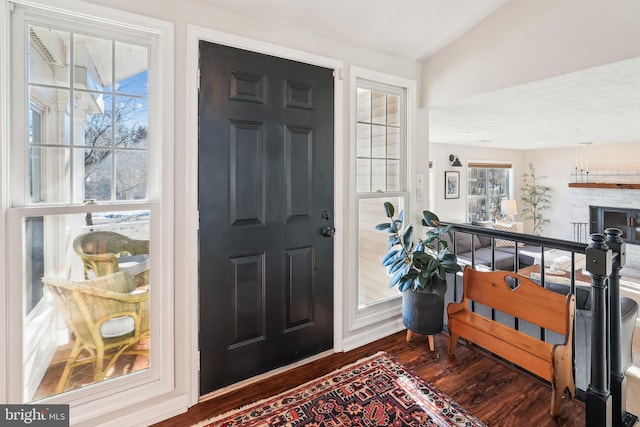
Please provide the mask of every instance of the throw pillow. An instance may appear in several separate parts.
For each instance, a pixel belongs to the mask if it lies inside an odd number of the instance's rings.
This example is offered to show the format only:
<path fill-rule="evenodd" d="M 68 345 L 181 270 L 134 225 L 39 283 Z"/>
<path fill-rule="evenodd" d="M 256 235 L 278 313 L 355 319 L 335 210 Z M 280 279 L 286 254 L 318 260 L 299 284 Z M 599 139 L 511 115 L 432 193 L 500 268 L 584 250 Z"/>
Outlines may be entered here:
<path fill-rule="evenodd" d="M 513 232 L 517 232 L 517 227 L 515 223 L 510 225 L 502 224 L 493 224 L 493 228 L 497 230 L 508 231 Z M 495 239 L 495 247 L 514 247 L 516 242 L 511 240 L 499 239 Z M 524 242 L 518 242 L 518 247 L 524 247 Z"/>

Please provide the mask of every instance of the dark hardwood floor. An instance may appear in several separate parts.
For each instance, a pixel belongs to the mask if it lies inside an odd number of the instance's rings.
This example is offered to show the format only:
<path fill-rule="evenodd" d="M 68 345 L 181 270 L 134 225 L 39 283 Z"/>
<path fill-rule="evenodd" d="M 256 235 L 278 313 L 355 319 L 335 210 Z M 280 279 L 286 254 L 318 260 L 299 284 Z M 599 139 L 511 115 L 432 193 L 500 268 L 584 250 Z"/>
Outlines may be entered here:
<path fill-rule="evenodd" d="M 511 427 L 522 426 L 585 426 L 585 404 L 576 399 L 562 401 L 558 415 L 554 418 L 549 413 L 551 394 L 550 385 L 496 359 L 488 356 L 482 351 L 459 344 L 451 358 L 447 354 L 448 335 L 443 333 L 435 338 L 435 351 L 430 353 L 426 337 L 414 335 L 412 342 L 405 342 L 405 333 L 401 332 L 349 352 L 335 354 L 217 397 L 204 401 L 193 407 L 186 413 L 164 421 L 154 426 L 188 426 L 208 418 L 281 392 L 339 368 L 360 358 L 381 351 L 386 351 L 451 397 L 487 425 Z"/>

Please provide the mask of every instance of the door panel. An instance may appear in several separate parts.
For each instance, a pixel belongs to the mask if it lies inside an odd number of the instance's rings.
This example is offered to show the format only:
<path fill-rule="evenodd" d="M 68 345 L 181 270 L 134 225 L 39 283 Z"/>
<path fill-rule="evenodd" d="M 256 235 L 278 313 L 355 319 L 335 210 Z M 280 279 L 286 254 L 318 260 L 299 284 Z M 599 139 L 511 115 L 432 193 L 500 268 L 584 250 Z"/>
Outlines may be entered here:
<path fill-rule="evenodd" d="M 333 74 L 332 70 L 201 41 L 200 48 L 199 146 L 200 271 L 199 286 L 200 313 L 201 394 L 288 364 L 333 347 L 333 238 L 322 235 L 322 230 L 333 228 Z"/>

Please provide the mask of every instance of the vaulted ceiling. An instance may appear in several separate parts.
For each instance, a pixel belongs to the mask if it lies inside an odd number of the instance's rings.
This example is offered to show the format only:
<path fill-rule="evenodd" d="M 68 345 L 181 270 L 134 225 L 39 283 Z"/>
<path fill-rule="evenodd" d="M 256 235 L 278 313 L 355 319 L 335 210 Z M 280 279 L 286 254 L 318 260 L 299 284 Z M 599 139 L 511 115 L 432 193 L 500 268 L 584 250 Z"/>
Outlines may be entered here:
<path fill-rule="evenodd" d="M 595 143 L 640 142 L 640 58 L 616 63 L 488 93 L 434 108 L 430 112 L 430 141 L 440 143 L 451 143 L 493 148 L 538 149 Z M 420 62 L 431 56 L 508 2 L 504 0 L 326 0 L 321 1 L 295 0 L 198 0 L 223 8 L 354 45 L 366 49 Z"/>
<path fill-rule="evenodd" d="M 279 24 L 293 27 L 328 38 L 337 40 L 370 50 L 418 61 L 426 58 L 454 40 L 507 2 L 508 0 L 325 0 L 318 1 L 307 0 L 200 0 L 200 1 Z"/>

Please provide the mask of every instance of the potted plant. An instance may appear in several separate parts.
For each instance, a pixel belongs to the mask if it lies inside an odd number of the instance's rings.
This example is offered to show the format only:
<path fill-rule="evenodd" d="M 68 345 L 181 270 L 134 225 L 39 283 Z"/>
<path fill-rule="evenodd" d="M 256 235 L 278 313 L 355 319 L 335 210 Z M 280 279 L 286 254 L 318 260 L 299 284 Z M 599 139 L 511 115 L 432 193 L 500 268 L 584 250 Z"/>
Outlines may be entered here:
<path fill-rule="evenodd" d="M 546 178 L 546 176 L 536 176 L 534 165 L 530 163 L 528 173 L 523 174 L 523 180 L 521 188 L 523 207 L 521 215 L 522 219 L 529 219 L 533 221 L 533 233 L 541 236 L 544 226 L 551 221 L 543 216 L 543 211 L 549 208 L 551 203 L 551 198 L 550 194 L 551 188 L 548 186 L 540 184 L 540 180 Z"/>
<path fill-rule="evenodd" d="M 389 222 L 378 224 L 375 228 L 389 233 L 389 249 L 382 262 L 391 276 L 390 287 L 397 286 L 402 293 L 403 301 L 403 323 L 408 330 L 425 335 L 434 335 L 442 331 L 444 312 L 444 295 L 447 289 L 446 274 L 461 271 L 456 255 L 449 252 L 447 241 L 442 238 L 450 229 L 452 225 L 443 225 L 435 214 L 429 211 L 423 211 L 423 225 L 428 227 L 425 239 L 413 240 L 413 228 L 410 224 L 403 228 L 404 216 L 403 210 L 395 218 L 395 209 L 392 203 L 384 202 L 384 209 Z"/>

